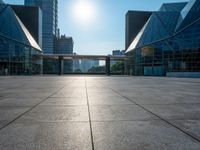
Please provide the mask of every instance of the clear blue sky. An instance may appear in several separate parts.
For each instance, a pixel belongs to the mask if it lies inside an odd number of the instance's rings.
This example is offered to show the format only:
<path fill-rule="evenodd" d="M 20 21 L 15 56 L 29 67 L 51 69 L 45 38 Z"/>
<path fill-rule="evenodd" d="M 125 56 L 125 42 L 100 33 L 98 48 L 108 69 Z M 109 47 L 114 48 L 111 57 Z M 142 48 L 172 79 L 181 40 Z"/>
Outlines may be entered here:
<path fill-rule="evenodd" d="M 125 15 L 128 10 L 158 10 L 162 3 L 173 2 L 177 2 L 188 1 L 186 0 L 85 0 L 92 3 L 96 12 L 93 21 L 87 23 L 86 20 L 84 24 L 79 22 L 75 21 L 76 20 L 71 8 L 76 4 L 78 0 L 59 0 L 59 28 L 61 29 L 61 33 L 73 37 L 75 44 L 74 51 L 80 54 L 109 54 L 112 50 L 119 49 L 124 49 L 125 45 Z M 23 0 L 3 0 L 7 3 L 18 4 L 23 4 Z"/>

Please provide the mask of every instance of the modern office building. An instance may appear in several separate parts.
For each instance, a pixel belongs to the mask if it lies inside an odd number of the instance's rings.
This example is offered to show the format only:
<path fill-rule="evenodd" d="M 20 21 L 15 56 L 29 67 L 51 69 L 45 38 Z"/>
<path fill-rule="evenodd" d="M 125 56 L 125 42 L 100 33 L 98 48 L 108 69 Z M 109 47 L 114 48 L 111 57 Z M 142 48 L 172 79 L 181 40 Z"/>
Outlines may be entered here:
<path fill-rule="evenodd" d="M 29 6 L 12 5 L 11 6 L 12 8 L 16 14 L 28 30 L 35 40 L 39 45 L 41 48 L 42 46 L 42 12 L 40 8 L 39 7 Z"/>
<path fill-rule="evenodd" d="M 1 3 L 0 6 L 0 74 L 3 75 L 7 74 L 12 75 L 28 75 L 41 73 L 42 63 L 41 59 L 38 56 L 38 54 L 42 54 L 42 51 L 40 47 L 29 32 L 10 5 L 5 4 Z"/>
<path fill-rule="evenodd" d="M 159 10 L 153 13 L 134 39 L 127 49 L 126 52 L 127 56 L 130 56 L 130 61 L 129 68 L 134 75 L 167 76 L 200 76 L 200 0 L 190 0 L 189 2 L 177 3 L 171 3 L 163 4 Z"/>
<path fill-rule="evenodd" d="M 125 36 L 125 49 L 129 48 L 128 47 L 136 36 L 137 36 L 138 33 L 142 28 L 149 18 L 151 16 L 152 12 L 148 11 L 128 11 L 126 15 L 126 20 L 125 18 L 126 23 Z"/>
<path fill-rule="evenodd" d="M 55 53 L 58 54 L 73 54 L 73 50 L 74 42 L 72 37 L 66 37 L 65 35 L 61 35 L 61 37 L 56 38 Z"/>
<path fill-rule="evenodd" d="M 42 48 L 45 54 L 51 54 L 55 53 L 55 39 L 58 34 L 58 0 L 25 0 L 25 5 L 28 6 L 37 6 L 41 8 L 42 12 L 42 26 L 43 24 L 42 33 L 43 41 Z"/>

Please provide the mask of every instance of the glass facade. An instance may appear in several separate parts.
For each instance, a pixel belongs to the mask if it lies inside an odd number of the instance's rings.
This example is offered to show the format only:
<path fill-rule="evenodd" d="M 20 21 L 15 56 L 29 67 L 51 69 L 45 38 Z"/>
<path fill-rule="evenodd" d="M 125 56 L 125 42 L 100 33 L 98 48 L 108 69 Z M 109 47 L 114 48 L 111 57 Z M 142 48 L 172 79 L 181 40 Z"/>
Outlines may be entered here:
<path fill-rule="evenodd" d="M 76 59 L 72 58 L 70 59 L 64 58 L 63 61 L 63 74 L 105 74 L 105 60 L 101 60 L 85 59 Z M 44 58 L 44 64 L 43 69 L 44 69 L 43 73 L 46 74 L 58 74 L 59 72 L 59 59 L 48 58 Z M 100 63 L 101 61 L 101 65 Z"/>
<path fill-rule="evenodd" d="M 0 75 L 7 75 L 5 74 L 14 75 L 28 75 L 41 73 L 42 63 L 41 59 L 37 55 L 42 53 L 42 52 L 40 48 L 28 31 L 9 5 L 1 4 L 0 5 Z"/>
<path fill-rule="evenodd" d="M 0 36 L 0 75 L 27 75 L 40 74 L 41 72 L 42 62 L 40 58 L 37 55 L 41 53 L 41 51 L 36 50 L 36 49 L 13 40 Z"/>
<path fill-rule="evenodd" d="M 109 56 L 105 56 L 99 55 L 100 56 L 82 55 L 43 55 L 44 59 L 43 60 L 43 73 L 46 74 L 60 74 L 58 75 L 67 74 L 99 74 L 116 75 L 120 75 L 124 74 L 125 69 L 124 66 L 124 57 Z"/>
<path fill-rule="evenodd" d="M 55 37 L 57 36 L 58 28 L 58 0 L 25 0 L 25 5 L 30 6 L 37 6 L 41 8 L 42 12 L 42 33 L 42 48 L 45 54 L 52 54 L 54 53 Z"/>
<path fill-rule="evenodd" d="M 172 9 L 156 12 L 153 14 L 147 23 L 143 33 L 140 36 L 137 42 L 133 41 L 135 44 L 133 48 L 129 47 L 129 51 L 127 51 L 127 55 L 131 58 L 128 62 L 129 70 L 131 69 L 134 75 L 160 76 L 164 76 L 172 72 L 200 72 L 200 11 L 199 13 L 200 8 L 199 1 L 192 0 L 182 9 L 189 8 L 191 9 L 180 23 L 181 9 L 177 14 L 177 11 L 171 11 Z M 176 30 L 177 23 L 184 27 L 178 30 Z M 171 5 L 174 7 L 169 7 L 170 5 L 169 3 L 167 8 L 176 8 L 174 4 Z M 155 18 L 158 14 L 161 19 Z M 164 10 L 163 6 L 162 6 L 160 10 Z M 186 21 L 188 25 L 185 26 Z M 180 4 L 177 8 L 180 8 Z"/>

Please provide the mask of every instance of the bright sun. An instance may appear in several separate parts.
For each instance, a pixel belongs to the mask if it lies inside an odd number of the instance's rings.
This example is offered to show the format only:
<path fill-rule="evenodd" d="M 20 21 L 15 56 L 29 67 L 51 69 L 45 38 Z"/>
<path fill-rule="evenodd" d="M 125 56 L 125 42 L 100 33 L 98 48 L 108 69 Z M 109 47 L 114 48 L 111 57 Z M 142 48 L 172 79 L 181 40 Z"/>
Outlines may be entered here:
<path fill-rule="evenodd" d="M 74 15 L 72 15 L 76 18 L 73 18 L 77 21 L 76 22 L 83 24 L 87 24 L 92 22 L 93 21 L 94 21 L 96 14 L 95 5 L 94 7 L 93 3 L 90 2 L 92 1 L 86 0 L 79 0 L 79 1 L 75 3 L 72 10 Z"/>

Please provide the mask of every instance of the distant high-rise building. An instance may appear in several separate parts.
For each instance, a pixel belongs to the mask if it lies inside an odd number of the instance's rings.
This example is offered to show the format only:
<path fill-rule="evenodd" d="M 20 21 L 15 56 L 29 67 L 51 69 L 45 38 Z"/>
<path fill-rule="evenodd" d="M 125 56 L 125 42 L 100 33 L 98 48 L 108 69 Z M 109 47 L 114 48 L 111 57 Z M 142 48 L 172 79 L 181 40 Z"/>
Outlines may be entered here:
<path fill-rule="evenodd" d="M 41 8 L 42 12 L 42 16 L 43 34 L 43 41 L 42 48 L 44 52 L 44 53 L 48 54 L 52 54 L 54 53 L 55 43 L 55 38 L 58 34 L 58 0 L 25 0 L 25 5 L 30 6 L 37 6 Z"/>
<path fill-rule="evenodd" d="M 71 37 L 67 37 L 64 35 L 62 35 L 56 38 L 55 47 L 55 53 L 58 54 L 73 54 L 73 44 L 74 46 L 73 38 Z M 73 70 L 73 61 L 71 60 L 65 60 L 64 63 L 64 73 L 71 73 Z"/>
<path fill-rule="evenodd" d="M 129 49 L 128 48 L 137 35 L 145 24 L 149 18 L 151 16 L 152 12 L 146 11 L 128 11 L 126 15 L 126 24 L 125 41 L 125 49 Z"/>
<path fill-rule="evenodd" d="M 55 53 L 58 54 L 73 54 L 73 44 L 74 46 L 73 38 L 71 37 L 66 37 L 65 35 L 61 35 L 61 37 L 56 38 Z"/>
<path fill-rule="evenodd" d="M 113 50 L 112 53 L 113 56 L 116 56 L 125 55 L 125 50 L 119 51 L 121 50 Z"/>
<path fill-rule="evenodd" d="M 82 72 L 87 73 L 89 69 L 91 69 L 93 67 L 98 67 L 99 65 L 99 60 L 81 60 L 81 66 L 80 64 L 81 70 Z"/>

